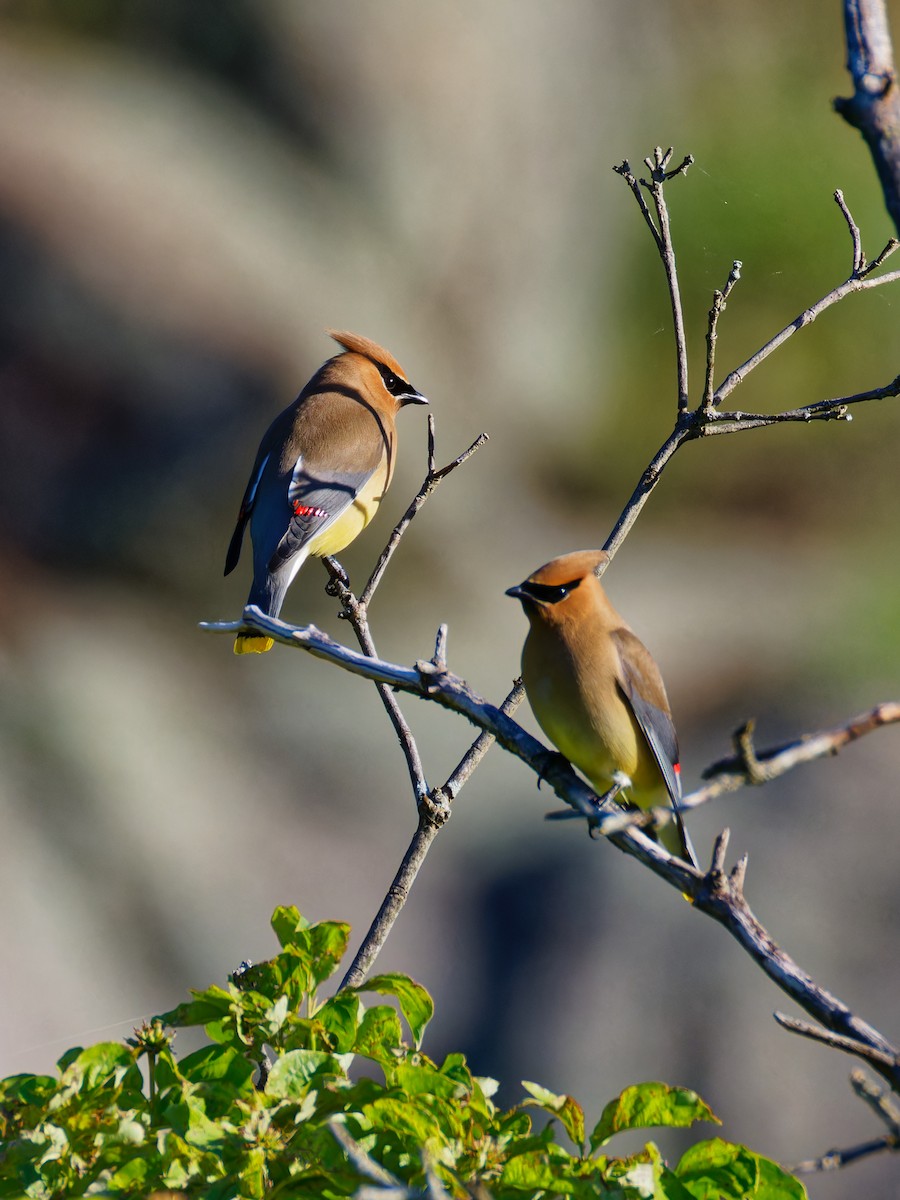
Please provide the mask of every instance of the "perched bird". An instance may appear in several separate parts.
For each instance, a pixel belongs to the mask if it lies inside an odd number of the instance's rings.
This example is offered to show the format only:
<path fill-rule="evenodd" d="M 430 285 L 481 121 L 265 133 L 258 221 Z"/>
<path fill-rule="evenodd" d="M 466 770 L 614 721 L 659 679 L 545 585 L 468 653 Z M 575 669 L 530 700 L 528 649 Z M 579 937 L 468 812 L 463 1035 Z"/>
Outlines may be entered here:
<path fill-rule="evenodd" d="M 270 616 L 278 616 L 290 583 L 308 556 L 331 556 L 346 547 L 372 519 L 391 480 L 395 465 L 397 412 L 406 404 L 428 404 L 391 354 L 366 337 L 328 330 L 345 351 L 328 360 L 309 381 L 296 400 L 273 421 L 260 444 L 227 553 L 224 574 L 229 574 L 238 562 L 245 527 L 249 519 L 253 548 L 253 581 L 248 600 Z M 233 647 L 236 654 L 265 652 L 273 646 L 272 638 L 238 633 Z"/>
<path fill-rule="evenodd" d="M 618 782 L 627 801 L 643 809 L 671 804 L 676 819 L 662 828 L 658 837 L 669 851 L 696 865 L 696 859 L 677 806 L 681 793 L 678 745 L 667 696 L 656 662 L 611 604 L 594 570 L 609 557 L 604 551 L 590 550 L 567 554 L 544 565 L 506 594 L 520 600 L 531 625 L 522 652 L 522 677 L 531 707 L 541 727 L 560 752 L 577 767 L 601 795 Z"/>

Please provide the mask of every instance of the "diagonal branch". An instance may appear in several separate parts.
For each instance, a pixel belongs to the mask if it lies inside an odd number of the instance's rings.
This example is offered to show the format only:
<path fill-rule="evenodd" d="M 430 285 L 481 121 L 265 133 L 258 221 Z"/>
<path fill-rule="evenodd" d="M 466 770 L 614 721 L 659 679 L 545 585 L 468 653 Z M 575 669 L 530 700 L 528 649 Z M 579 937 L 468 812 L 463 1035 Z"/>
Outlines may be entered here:
<path fill-rule="evenodd" d="M 855 1040 L 887 1058 L 870 1063 L 896 1090 L 900 1090 L 898 1051 L 882 1034 L 856 1016 L 845 1004 L 819 986 L 781 949 L 752 912 L 744 896 L 745 858 L 727 875 L 723 867 L 728 838 L 727 830 L 717 839 L 711 869 L 705 874 L 671 855 L 635 828 L 611 835 L 612 844 L 636 858 L 692 900 L 694 906 L 724 926 L 767 975 L 827 1030 Z M 599 824 L 605 816 L 597 810 L 597 795 L 578 778 L 562 756 L 551 754 L 503 711 L 485 702 L 461 679 L 427 659 L 407 668 L 370 658 L 340 645 L 313 627 L 293 627 L 265 615 L 251 605 L 244 611 L 243 624 L 278 641 L 334 662 L 352 672 L 433 701 L 459 713 L 495 737 L 500 744 L 530 765 L 565 801 Z M 232 633 L 241 625 L 240 621 L 206 625 L 210 631 Z"/>
<path fill-rule="evenodd" d="M 452 803 L 495 740 L 491 734 L 483 730 L 470 747 L 445 784 L 430 795 L 429 802 L 420 805 L 418 826 L 378 912 L 340 986 L 340 990 L 358 986 L 365 980 L 392 927 L 408 898 L 412 885 L 439 830 L 450 817 Z M 498 711 L 511 716 L 523 699 L 524 690 L 519 682 L 511 691 Z"/>
<path fill-rule="evenodd" d="M 888 1054 L 883 1051 L 864 1044 L 857 1039 L 825 1030 L 780 1012 L 774 1012 L 774 1017 L 777 1023 L 786 1030 L 828 1046 L 862 1058 L 873 1066 L 895 1070 L 898 1064 L 896 1054 Z"/>
<path fill-rule="evenodd" d="M 426 477 L 421 487 L 393 531 L 373 571 L 360 596 L 360 602 L 364 607 L 369 604 L 402 537 L 412 521 L 425 503 L 435 491 L 444 478 L 464 463 L 490 439 L 483 431 L 469 447 L 448 464 L 439 469 L 435 469 L 435 424 L 433 414 L 428 415 L 428 467 Z"/>

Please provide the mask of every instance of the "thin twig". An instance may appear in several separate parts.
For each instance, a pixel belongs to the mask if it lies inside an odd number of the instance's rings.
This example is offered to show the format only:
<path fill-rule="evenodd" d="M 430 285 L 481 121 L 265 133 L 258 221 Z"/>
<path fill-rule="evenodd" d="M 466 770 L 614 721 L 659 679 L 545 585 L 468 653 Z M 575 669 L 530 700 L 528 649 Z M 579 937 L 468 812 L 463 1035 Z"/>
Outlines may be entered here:
<path fill-rule="evenodd" d="M 857 1068 L 851 1072 L 850 1083 L 855 1093 L 887 1127 L 889 1133 L 897 1142 L 900 1148 L 900 1109 L 893 1096 L 870 1080 L 863 1071 Z"/>
<path fill-rule="evenodd" d="M 705 417 L 710 420 L 714 412 L 713 398 L 715 358 L 717 341 L 717 329 L 719 317 L 726 307 L 727 301 L 731 291 L 741 277 L 742 262 L 735 259 L 723 290 L 715 289 L 713 296 L 713 304 L 708 315 L 706 372 L 702 410 Z"/>
<path fill-rule="evenodd" d="M 403 535 L 414 518 L 445 477 L 464 463 L 489 440 L 487 433 L 481 433 L 469 447 L 444 467 L 435 470 L 434 461 L 434 446 L 435 426 L 433 414 L 428 415 L 428 467 L 425 480 L 393 531 L 360 596 L 360 602 L 367 607 Z"/>
<path fill-rule="evenodd" d="M 678 175 L 685 174 L 694 160 L 688 154 L 676 168 L 668 170 L 673 153 L 672 146 L 665 150 L 655 146 L 652 156 L 643 160 L 650 173 L 650 180 L 637 180 L 627 160 L 613 169 L 626 180 L 637 202 L 643 217 L 653 237 L 665 269 L 672 312 L 676 346 L 676 360 L 679 414 L 687 411 L 689 401 L 687 344 L 674 247 L 664 189 L 665 183 Z M 650 191 L 656 213 L 655 222 L 642 193 L 642 187 Z"/>
<path fill-rule="evenodd" d="M 886 1079 L 895 1090 L 900 1089 L 900 1068 L 897 1049 L 878 1031 L 855 1015 L 842 1001 L 819 986 L 781 949 L 755 916 L 746 901 L 743 889 L 744 864 L 742 870 L 727 877 L 718 869 L 712 868 L 697 889 L 690 879 L 689 886 L 694 906 L 722 924 L 756 963 L 782 991 L 791 996 L 811 1016 L 828 1030 L 847 1041 L 840 1047 L 865 1057 L 871 1067 Z"/>
<path fill-rule="evenodd" d="M 890 701 L 878 705 L 835 727 L 807 735 L 788 743 L 755 753 L 755 761 L 764 771 L 766 779 L 773 779 L 800 765 L 822 757 L 835 755 L 847 745 L 883 726 L 900 722 L 900 702 Z M 717 761 L 704 770 L 703 777 L 713 782 L 683 798 L 681 807 L 686 808 L 696 807 L 719 795 L 734 791 L 754 780 L 748 777 L 746 759 L 738 754 Z"/>
<path fill-rule="evenodd" d="M 796 332 L 814 322 L 821 313 L 853 293 L 900 281 L 900 270 L 875 277 L 868 275 L 864 277 L 854 274 L 801 313 L 742 364 L 731 372 L 715 391 L 713 399 L 716 407 L 757 367 Z M 887 247 L 879 258 L 879 264 L 893 251 Z"/>
<path fill-rule="evenodd" d="M 633 172 L 628 160 L 624 160 L 620 165 L 613 167 L 614 172 L 622 176 L 630 188 L 642 215 L 661 254 L 663 249 L 661 237 L 642 192 L 641 185 Z"/>
<path fill-rule="evenodd" d="M 689 414 L 685 414 L 650 462 L 603 547 L 609 557 L 596 570 L 598 577 L 603 574 L 615 554 L 625 539 L 647 501 L 660 480 L 662 472 L 672 457 L 684 442 L 695 436 Z"/>
<path fill-rule="evenodd" d="M 411 784 L 417 804 L 428 794 L 428 787 L 421 758 L 415 738 L 398 701 L 391 688 L 385 682 L 376 682 L 376 688 L 396 734 L 406 761 Z M 341 600 L 342 610 L 340 615 L 350 622 L 362 650 L 370 658 L 377 658 L 377 652 L 368 622 L 367 607 L 349 588 L 346 574 L 336 560 L 325 557 L 323 562 L 331 577 L 330 590 Z"/>
<path fill-rule="evenodd" d="M 408 898 L 410 890 L 438 831 L 449 817 L 452 803 L 495 740 L 490 733 L 482 730 L 444 785 L 429 797 L 431 803 L 421 805 L 418 826 L 385 898 L 341 984 L 341 989 L 360 986 L 366 978 L 392 927 Z M 524 689 L 519 681 L 505 699 L 499 711 L 510 717 L 524 698 Z"/>
<path fill-rule="evenodd" d="M 340 985 L 340 990 L 359 986 L 364 982 L 392 927 L 408 898 L 411 889 L 430 847 L 440 828 L 423 804 L 419 811 L 419 823 L 400 865 L 364 940 Z"/>
<path fill-rule="evenodd" d="M 866 1103 L 875 1114 L 887 1127 L 887 1133 L 881 1137 L 848 1149 L 833 1149 L 818 1158 L 787 1167 L 793 1174 L 809 1174 L 840 1168 L 885 1150 L 900 1151 L 900 1112 L 891 1095 L 871 1081 L 861 1069 L 851 1071 L 850 1082 L 856 1095 Z"/>
<path fill-rule="evenodd" d="M 820 1028 L 807 1022 L 776 1011 L 773 1015 L 777 1023 L 786 1030 L 828 1046 L 862 1058 L 874 1066 L 895 1070 L 898 1065 L 896 1055 L 890 1055 L 870 1046 L 865 1045 L 855 1038 L 837 1034 Z"/>
<path fill-rule="evenodd" d="M 846 203 L 841 189 L 835 189 L 834 198 L 845 218 L 851 236 L 853 248 L 853 275 L 861 275 L 866 267 L 866 261 L 862 246 L 860 229 L 852 216 Z"/>
<path fill-rule="evenodd" d="M 832 1149 L 819 1158 L 788 1165 L 785 1169 L 795 1175 L 819 1173 L 837 1169 L 847 1166 L 885 1150 L 897 1150 L 897 1146 L 888 1135 L 845 1150 Z"/>
<path fill-rule="evenodd" d="M 667 171 L 673 151 L 671 146 L 664 153 L 660 147 L 655 147 L 652 158 L 644 159 L 651 174 L 650 182 L 645 184 L 650 190 L 656 212 L 660 236 L 658 244 L 665 270 L 671 306 L 675 339 L 678 400 L 678 414 L 687 412 L 689 401 L 687 343 L 674 246 L 664 188 L 665 183 L 676 175 L 685 173 L 693 161 L 690 155 L 672 172 Z"/>

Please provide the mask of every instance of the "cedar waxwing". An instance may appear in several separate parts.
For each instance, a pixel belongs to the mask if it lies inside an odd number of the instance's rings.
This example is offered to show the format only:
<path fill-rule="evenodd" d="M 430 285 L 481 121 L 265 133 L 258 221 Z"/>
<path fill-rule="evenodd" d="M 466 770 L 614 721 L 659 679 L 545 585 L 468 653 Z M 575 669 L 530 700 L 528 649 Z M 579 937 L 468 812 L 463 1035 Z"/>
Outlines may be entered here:
<path fill-rule="evenodd" d="M 273 617 L 279 614 L 287 589 L 307 556 L 331 556 L 346 547 L 372 519 L 391 481 L 395 463 L 395 416 L 405 404 L 428 404 L 390 353 L 363 336 L 327 330 L 346 351 L 328 360 L 306 385 L 296 400 L 273 421 L 260 444 L 227 554 L 224 574 L 229 574 L 238 562 L 245 525 L 250 519 L 254 575 L 248 601 Z M 238 633 L 234 645 L 234 653 L 262 653 L 272 648 L 272 638 Z"/>
<path fill-rule="evenodd" d="M 659 838 L 668 850 L 697 866 L 696 859 L 677 807 L 681 794 L 679 756 L 676 735 L 662 678 L 654 659 L 612 606 L 594 570 L 609 557 L 604 551 L 590 550 L 568 554 L 547 563 L 506 594 L 520 600 L 531 625 L 522 652 L 522 678 L 536 720 L 559 751 L 579 769 L 601 795 L 618 782 L 628 800 L 642 809 L 671 804 L 676 819 L 659 830 Z"/>

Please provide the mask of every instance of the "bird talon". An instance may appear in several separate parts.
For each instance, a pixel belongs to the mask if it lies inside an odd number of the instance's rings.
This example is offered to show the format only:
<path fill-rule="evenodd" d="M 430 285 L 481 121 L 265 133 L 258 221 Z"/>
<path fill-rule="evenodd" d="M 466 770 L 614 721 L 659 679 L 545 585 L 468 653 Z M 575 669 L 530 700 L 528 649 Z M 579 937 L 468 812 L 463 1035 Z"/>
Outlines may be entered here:
<path fill-rule="evenodd" d="M 548 750 L 542 757 L 537 778 L 537 788 L 540 789 L 542 783 L 548 774 L 553 770 L 561 766 L 570 767 L 570 762 L 561 752 Z"/>

